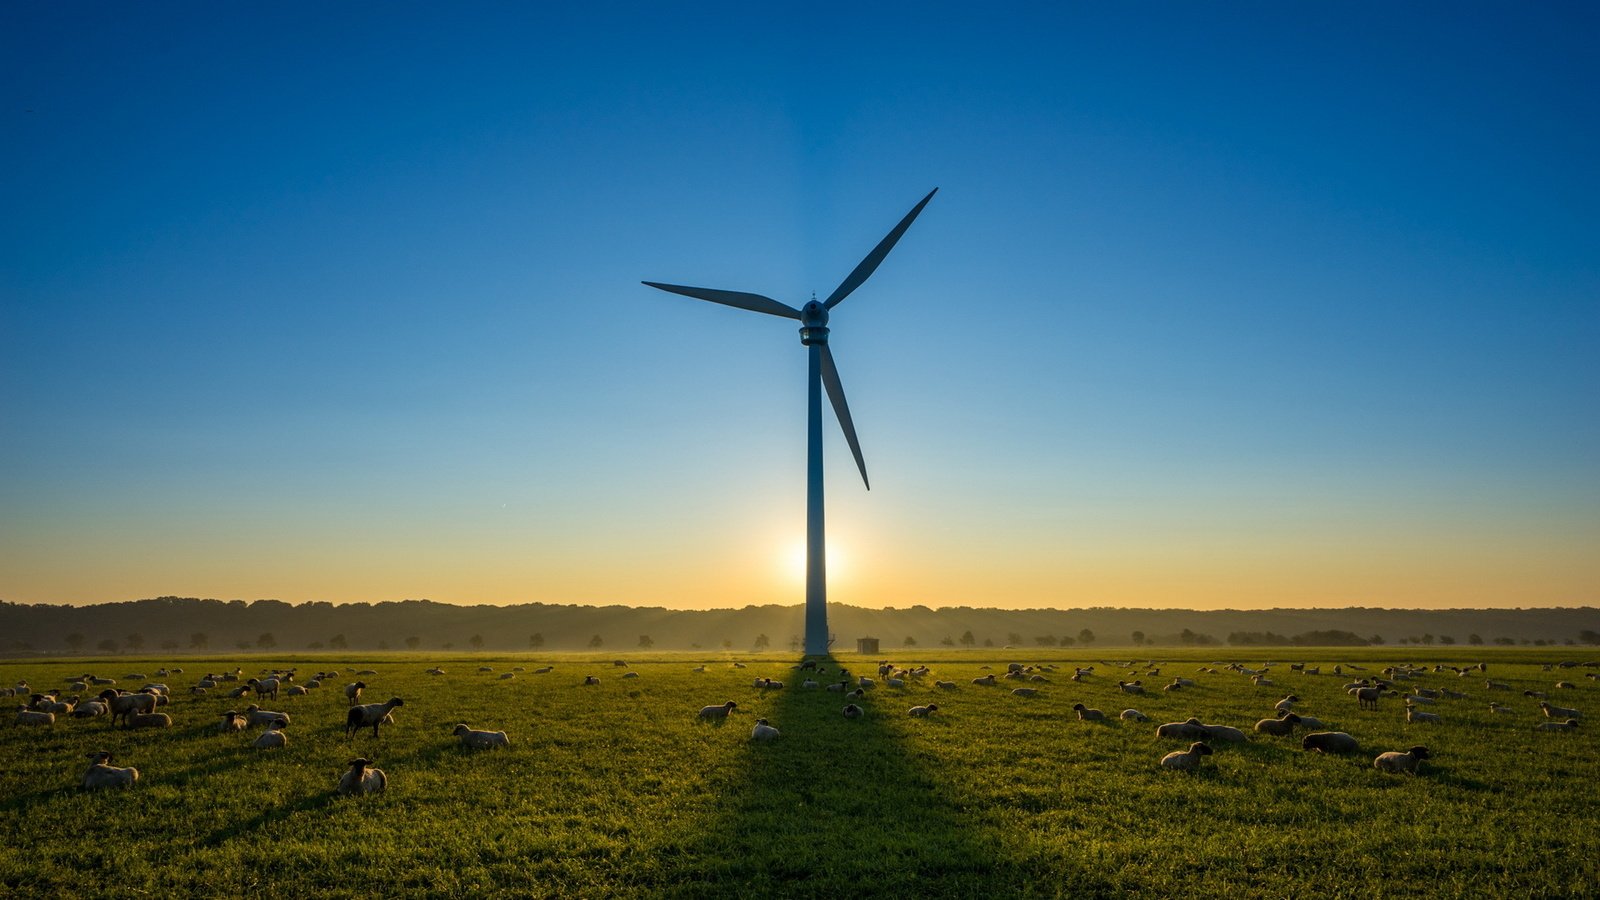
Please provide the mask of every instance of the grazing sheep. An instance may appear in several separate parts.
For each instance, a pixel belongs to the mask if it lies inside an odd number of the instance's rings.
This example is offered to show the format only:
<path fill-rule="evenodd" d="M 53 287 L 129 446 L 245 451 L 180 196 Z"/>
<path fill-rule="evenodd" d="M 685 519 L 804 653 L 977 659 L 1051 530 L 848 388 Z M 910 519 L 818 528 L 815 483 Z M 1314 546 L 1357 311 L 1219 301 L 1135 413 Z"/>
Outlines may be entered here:
<path fill-rule="evenodd" d="M 275 678 L 260 679 L 252 678 L 247 683 L 255 692 L 258 696 L 276 699 L 280 685 L 279 679 Z"/>
<path fill-rule="evenodd" d="M 1356 697 L 1358 701 L 1358 708 L 1376 710 L 1378 706 L 1379 699 L 1383 692 L 1382 688 L 1376 687 L 1360 687 L 1351 691 Z"/>
<path fill-rule="evenodd" d="M 56 717 L 53 713 L 28 709 L 26 705 L 18 705 L 18 711 L 14 721 L 15 725 L 38 726 L 46 726 L 53 725 Z"/>
<path fill-rule="evenodd" d="M 308 686 L 296 685 L 290 685 L 285 689 L 287 696 L 303 696 L 309 694 Z"/>
<path fill-rule="evenodd" d="M 730 700 L 721 705 L 707 706 L 701 708 L 697 715 L 699 719 L 716 720 L 726 719 L 731 712 L 738 704 L 734 701 Z"/>
<path fill-rule="evenodd" d="M 887 687 L 894 688 L 905 688 L 905 682 L 903 678 L 893 677 L 889 677 L 884 680 Z"/>
<path fill-rule="evenodd" d="M 766 741 L 774 739 L 780 736 L 779 730 L 771 726 L 766 718 L 759 718 L 753 729 L 751 736 L 753 740 Z"/>
<path fill-rule="evenodd" d="M 1325 753 L 1351 753 L 1359 751 L 1359 745 L 1355 738 L 1344 732 L 1325 732 L 1309 733 L 1302 738 L 1302 749 L 1309 751 L 1315 751 Z"/>
<path fill-rule="evenodd" d="M 590 674 L 584 678 L 583 686 L 598 686 L 601 682 L 599 678 Z"/>
<path fill-rule="evenodd" d="M 344 691 L 348 701 L 348 705 L 353 706 L 358 703 L 362 692 L 367 686 L 364 681 L 356 681 L 345 686 Z"/>
<path fill-rule="evenodd" d="M 269 726 L 275 722 L 281 722 L 286 726 L 291 723 L 290 717 L 284 713 L 265 710 L 254 704 L 246 707 L 245 713 L 247 721 L 250 726 Z"/>
<path fill-rule="evenodd" d="M 1213 753 L 1212 749 L 1205 743 L 1197 741 L 1191 744 L 1187 751 L 1175 751 L 1167 754 L 1160 761 L 1160 765 L 1165 768 L 1182 771 L 1192 771 L 1199 767 L 1202 757 Z"/>
<path fill-rule="evenodd" d="M 908 716 L 923 718 L 929 717 L 932 713 L 937 711 L 940 708 L 935 704 L 912 706 L 908 711 Z"/>
<path fill-rule="evenodd" d="M 996 678 L 992 673 L 987 675 L 982 676 L 972 679 L 972 684 L 979 685 L 993 686 L 997 684 Z"/>
<path fill-rule="evenodd" d="M 121 693 L 109 688 L 100 694 L 99 698 L 105 702 L 112 714 L 111 723 L 114 727 L 118 719 L 122 719 L 126 724 L 128 717 L 136 713 L 149 713 L 154 712 L 156 701 L 155 695 L 142 693 L 136 694 Z"/>
<path fill-rule="evenodd" d="M 1219 725 L 1203 725 L 1207 740 L 1234 743 L 1245 742 L 1248 736 L 1240 729 L 1231 726 Z"/>
<path fill-rule="evenodd" d="M 1398 774 L 1416 774 L 1419 762 L 1430 757 L 1428 749 L 1424 746 L 1415 746 L 1404 752 L 1393 751 L 1380 754 L 1374 761 L 1374 767 L 1380 771 Z"/>
<path fill-rule="evenodd" d="M 1567 731 L 1576 730 L 1579 726 L 1579 721 L 1574 718 L 1569 718 L 1563 722 L 1549 721 L 1540 723 L 1536 726 L 1536 730 L 1543 731 Z"/>
<path fill-rule="evenodd" d="M 1120 719 L 1128 721 L 1132 721 L 1143 722 L 1148 721 L 1148 716 L 1137 709 L 1124 709 L 1120 714 Z"/>
<path fill-rule="evenodd" d="M 130 729 L 141 728 L 169 728 L 173 724 L 170 716 L 164 713 L 137 713 L 126 719 L 126 727 Z"/>
<path fill-rule="evenodd" d="M 283 723 L 275 722 L 268 726 L 268 730 L 265 731 L 253 741 L 252 746 L 258 749 L 280 749 L 286 745 L 286 738 L 282 731 Z"/>
<path fill-rule="evenodd" d="M 1118 682 L 1118 686 L 1123 692 L 1131 694 L 1143 694 L 1145 690 L 1140 681 L 1131 682 Z"/>
<path fill-rule="evenodd" d="M 623 674 L 620 678 L 627 679 L 631 679 L 640 677 L 639 673 L 635 671 L 630 671 Z"/>
<path fill-rule="evenodd" d="M 1435 724 L 1441 722 L 1441 715 L 1423 711 L 1408 703 L 1406 707 L 1406 719 L 1408 723 L 1429 724 Z"/>
<path fill-rule="evenodd" d="M 860 688 L 873 689 L 877 687 L 877 681 L 867 676 L 859 676 L 858 681 L 858 685 Z"/>
<path fill-rule="evenodd" d="M 856 719 L 864 717 L 864 710 L 859 706 L 852 703 L 845 706 L 842 710 L 843 716 L 847 719 Z"/>
<path fill-rule="evenodd" d="M 470 750 L 477 750 L 501 748 L 508 748 L 510 744 L 507 734 L 503 731 L 486 731 L 470 729 L 465 723 L 454 726 L 452 734 L 458 737 L 463 747 Z"/>
<path fill-rule="evenodd" d="M 379 737 L 379 725 L 384 722 L 393 708 L 404 705 L 404 701 L 398 697 L 394 697 L 382 704 L 369 704 L 352 707 L 348 711 L 345 731 L 347 740 L 359 729 L 370 726 L 373 731 L 373 738 Z"/>
<path fill-rule="evenodd" d="M 1301 721 L 1301 717 L 1294 713 L 1289 712 L 1280 719 L 1263 719 L 1258 721 L 1253 729 L 1257 732 L 1273 736 L 1288 736 Z"/>
<path fill-rule="evenodd" d="M 1072 709 L 1076 711 L 1077 717 L 1080 721 L 1088 721 L 1105 722 L 1105 715 L 1101 710 L 1087 707 L 1082 702 L 1073 704 Z"/>
<path fill-rule="evenodd" d="M 91 761 L 81 783 L 84 789 L 94 790 L 113 787 L 130 787 L 139 779 L 139 772 L 133 767 L 116 767 L 109 765 L 113 754 L 106 751 L 96 751 L 85 754 Z"/>
<path fill-rule="evenodd" d="M 1581 715 L 1578 710 L 1556 706 L 1543 701 L 1539 705 L 1545 716 L 1554 719 L 1558 718 L 1565 719 L 1580 719 Z"/>
<path fill-rule="evenodd" d="M 1207 735 L 1202 723 L 1197 718 L 1191 718 L 1183 722 L 1167 723 L 1157 727 L 1157 736 L 1161 738 L 1171 738 L 1189 740 L 1201 740 Z"/>
<path fill-rule="evenodd" d="M 362 795 L 384 791 L 388 780 L 381 769 L 371 768 L 371 759 L 357 758 L 349 761 L 350 769 L 343 774 L 337 786 L 338 793 L 348 795 Z"/>
<path fill-rule="evenodd" d="M 221 714 L 222 718 L 217 730 L 221 733 L 236 733 L 244 730 L 247 726 L 247 720 L 245 716 L 236 711 L 230 710 Z"/>

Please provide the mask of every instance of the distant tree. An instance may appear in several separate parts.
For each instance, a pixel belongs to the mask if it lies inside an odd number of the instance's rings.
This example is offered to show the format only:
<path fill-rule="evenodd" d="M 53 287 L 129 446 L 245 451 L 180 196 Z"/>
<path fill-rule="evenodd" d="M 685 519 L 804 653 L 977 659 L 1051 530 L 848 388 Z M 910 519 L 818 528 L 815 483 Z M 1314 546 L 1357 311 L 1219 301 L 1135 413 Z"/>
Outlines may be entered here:
<path fill-rule="evenodd" d="M 1515 644 L 1515 640 L 1509 637 L 1500 636 L 1493 639 L 1493 644 L 1501 646 L 1512 646 Z"/>
<path fill-rule="evenodd" d="M 308 649 L 316 651 L 324 649 L 325 645 L 323 641 L 312 641 L 307 646 Z"/>
<path fill-rule="evenodd" d="M 754 643 L 754 649 L 757 651 L 764 651 L 768 649 L 770 645 L 770 638 L 764 633 L 758 635 Z"/>
<path fill-rule="evenodd" d="M 235 641 L 235 648 L 244 651 L 250 650 L 253 645 L 247 640 L 240 639 Z"/>
<path fill-rule="evenodd" d="M 1319 630 L 1304 632 L 1290 638 L 1290 643 L 1299 646 L 1366 646 L 1369 642 L 1352 632 L 1333 629 L 1335 630 Z"/>
<path fill-rule="evenodd" d="M 1094 643 L 1096 639 L 1094 632 L 1088 628 L 1083 628 L 1078 635 L 1078 642 L 1087 645 Z"/>
<path fill-rule="evenodd" d="M 729 638 L 725 638 L 721 641 L 721 645 L 724 650 L 731 650 L 735 643 Z"/>
<path fill-rule="evenodd" d="M 1131 640 L 1135 646 L 1141 646 L 1145 643 L 1146 637 L 1144 632 L 1136 630 L 1131 633 Z"/>
<path fill-rule="evenodd" d="M 991 648 L 995 646 L 994 639 L 985 637 L 983 644 L 986 648 Z"/>
<path fill-rule="evenodd" d="M 1368 638 L 1369 643 L 1373 645 L 1383 645 L 1385 642 L 1383 637 L 1379 634 L 1375 634 Z"/>
<path fill-rule="evenodd" d="M 1550 642 L 1545 639 L 1535 639 L 1533 643 L 1536 646 L 1545 646 Z"/>
<path fill-rule="evenodd" d="M 529 636 L 528 645 L 530 649 L 535 649 L 542 648 L 545 643 L 545 639 L 542 633 L 535 633 Z"/>
<path fill-rule="evenodd" d="M 141 633 L 135 632 L 126 636 L 124 642 L 128 648 L 134 652 L 138 652 L 142 650 L 146 642 L 145 636 Z"/>
<path fill-rule="evenodd" d="M 484 639 L 481 634 L 475 634 L 469 636 L 468 643 L 475 650 L 481 650 L 484 644 Z"/>
<path fill-rule="evenodd" d="M 1035 636 L 1034 640 L 1039 646 L 1052 647 L 1057 645 L 1057 638 L 1049 634 Z"/>
<path fill-rule="evenodd" d="M 258 636 L 256 640 L 256 646 L 262 649 L 271 649 L 276 647 L 278 642 L 274 635 L 270 632 L 265 632 Z"/>
<path fill-rule="evenodd" d="M 1198 642 L 1198 635 L 1192 629 L 1186 628 L 1180 632 L 1179 639 L 1181 644 L 1192 646 Z"/>
<path fill-rule="evenodd" d="M 802 643 L 802 639 L 797 635 L 792 635 L 789 641 L 789 645 L 792 652 L 798 652 Z"/>
<path fill-rule="evenodd" d="M 655 641 L 648 635 L 640 635 L 638 639 L 638 648 L 648 649 L 654 646 Z"/>
<path fill-rule="evenodd" d="M 977 641 L 972 631 L 969 629 L 962 634 L 959 640 L 962 645 L 969 648 L 975 645 Z"/>
<path fill-rule="evenodd" d="M 65 636 L 65 641 L 69 647 L 74 653 L 78 652 L 87 639 L 82 633 L 74 632 Z"/>
<path fill-rule="evenodd" d="M 189 645 L 192 649 L 204 651 L 208 646 L 209 642 L 209 635 L 205 632 L 194 632 L 189 637 Z"/>
<path fill-rule="evenodd" d="M 1585 629 L 1579 632 L 1578 639 L 1581 643 L 1589 645 L 1600 645 L 1600 633 L 1592 629 Z"/>
<path fill-rule="evenodd" d="M 165 639 L 160 644 L 161 649 L 171 651 L 179 649 L 180 645 L 178 641 L 170 639 Z"/>
<path fill-rule="evenodd" d="M 944 646 L 948 646 L 952 647 L 956 645 L 955 639 L 948 635 L 941 639 L 940 643 Z"/>
<path fill-rule="evenodd" d="M 405 639 L 405 644 L 409 650 L 417 650 L 421 643 L 421 638 L 418 636 L 410 636 Z"/>
<path fill-rule="evenodd" d="M 603 639 L 599 634 L 595 634 L 588 640 L 588 646 L 592 649 L 599 649 L 603 644 Z"/>
<path fill-rule="evenodd" d="M 1024 638 L 1020 633 L 1014 632 L 1008 632 L 1006 639 L 1008 645 L 1015 646 L 1021 646 L 1024 642 Z"/>
<path fill-rule="evenodd" d="M 386 640 L 380 640 L 378 644 L 378 649 L 381 651 L 386 651 L 390 649 L 390 643 Z"/>
<path fill-rule="evenodd" d="M 916 647 L 917 643 L 914 637 L 909 635 L 904 638 L 903 645 L 905 647 Z"/>
<path fill-rule="evenodd" d="M 1442 635 L 1438 637 L 1438 642 L 1442 645 L 1454 645 L 1457 643 L 1455 637 L 1448 635 Z"/>
<path fill-rule="evenodd" d="M 1422 637 L 1420 641 L 1423 645 L 1432 645 L 1435 640 L 1435 636 L 1430 633 L 1425 633 Z"/>
<path fill-rule="evenodd" d="M 1482 645 L 1485 643 L 1483 637 L 1477 633 L 1473 633 L 1468 635 L 1468 644 L 1476 646 Z"/>
<path fill-rule="evenodd" d="M 348 640 L 342 632 L 331 637 L 328 642 L 330 648 L 338 650 L 343 650 L 348 648 Z"/>
<path fill-rule="evenodd" d="M 97 646 L 100 650 L 111 653 L 117 652 L 119 645 L 115 639 L 108 638 L 100 641 Z"/>

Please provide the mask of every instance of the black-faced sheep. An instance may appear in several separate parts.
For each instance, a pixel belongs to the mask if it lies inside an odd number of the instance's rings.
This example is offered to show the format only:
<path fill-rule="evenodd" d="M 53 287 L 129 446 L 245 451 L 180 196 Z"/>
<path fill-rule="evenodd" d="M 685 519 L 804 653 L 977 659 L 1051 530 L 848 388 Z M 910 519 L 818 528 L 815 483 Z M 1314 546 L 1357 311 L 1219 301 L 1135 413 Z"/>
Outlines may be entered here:
<path fill-rule="evenodd" d="M 397 696 L 382 704 L 368 704 L 352 707 L 348 710 L 345 731 L 347 740 L 358 730 L 365 727 L 372 727 L 374 739 L 379 736 L 379 725 L 383 723 L 393 708 L 404 705 L 404 701 Z"/>
<path fill-rule="evenodd" d="M 1314 732 L 1304 736 L 1302 740 L 1302 749 L 1309 751 L 1315 751 L 1325 753 L 1351 753 L 1359 751 L 1359 743 L 1349 733 L 1339 732 Z"/>
<path fill-rule="evenodd" d="M 1084 721 L 1105 722 L 1105 715 L 1102 710 L 1086 707 L 1082 702 L 1076 703 L 1072 707 L 1080 721 Z"/>
<path fill-rule="evenodd" d="M 1167 754 L 1160 761 L 1160 765 L 1165 768 L 1182 771 L 1192 771 L 1198 768 L 1204 755 L 1212 755 L 1212 749 L 1206 744 L 1202 742 L 1195 742 L 1185 751 L 1175 751 Z"/>
<path fill-rule="evenodd" d="M 1423 746 L 1415 746 L 1404 752 L 1393 751 L 1384 753 L 1375 758 L 1374 767 L 1380 771 L 1398 774 L 1416 774 L 1419 761 L 1430 758 L 1429 750 Z"/>
<path fill-rule="evenodd" d="M 739 705 L 734 701 L 730 700 L 722 704 L 702 707 L 697 714 L 698 719 L 717 720 L 726 719 L 733 709 Z"/>
<path fill-rule="evenodd" d="M 928 717 L 939 709 L 936 703 L 911 707 L 908 711 L 908 715 L 912 717 L 919 717 L 924 718 Z"/>
<path fill-rule="evenodd" d="M 775 739 L 780 736 L 779 730 L 771 726 L 766 718 L 761 718 L 757 720 L 752 732 L 752 740 L 767 741 Z"/>
<path fill-rule="evenodd" d="M 845 706 L 842 710 L 843 716 L 848 719 L 856 719 L 861 718 L 865 715 L 862 707 L 852 703 Z"/>
<path fill-rule="evenodd" d="M 371 767 L 372 761 L 364 758 L 357 758 L 349 761 L 350 769 L 342 775 L 337 788 L 338 793 L 348 795 L 362 795 L 380 792 L 386 788 L 387 778 L 382 770 Z"/>
<path fill-rule="evenodd" d="M 474 750 L 505 748 L 510 746 L 509 739 L 505 731 L 486 731 L 470 729 L 466 724 L 457 724 L 451 733 L 459 738 L 462 746 L 467 749 Z"/>
<path fill-rule="evenodd" d="M 116 767 L 109 765 L 112 759 L 112 753 L 105 751 L 97 751 L 86 754 L 91 762 L 82 780 L 82 787 L 92 790 L 114 787 L 130 787 L 139 779 L 139 772 L 133 767 Z"/>
<path fill-rule="evenodd" d="M 1255 726 L 1256 732 L 1274 736 L 1286 736 L 1292 733 L 1294 729 L 1301 721 L 1301 717 L 1291 712 L 1279 719 L 1263 719 L 1258 721 Z"/>

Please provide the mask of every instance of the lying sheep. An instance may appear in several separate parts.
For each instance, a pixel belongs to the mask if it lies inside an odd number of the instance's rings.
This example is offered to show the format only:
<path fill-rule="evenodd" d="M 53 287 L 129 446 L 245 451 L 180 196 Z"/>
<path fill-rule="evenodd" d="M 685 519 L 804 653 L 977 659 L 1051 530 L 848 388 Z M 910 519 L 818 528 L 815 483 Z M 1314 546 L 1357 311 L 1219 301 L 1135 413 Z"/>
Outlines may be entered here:
<path fill-rule="evenodd" d="M 269 726 L 275 722 L 282 722 L 285 726 L 290 724 L 290 718 L 286 713 L 264 710 L 254 704 L 246 706 L 245 715 L 249 726 Z"/>
<path fill-rule="evenodd" d="M 1124 709 L 1120 714 L 1120 720 L 1142 722 L 1148 721 L 1148 716 L 1137 709 Z"/>
<path fill-rule="evenodd" d="M 802 689 L 815 689 L 821 686 L 819 684 L 815 679 L 806 678 L 801 684 Z"/>
<path fill-rule="evenodd" d="M 1118 682 L 1118 686 L 1123 692 L 1131 694 L 1143 694 L 1145 690 L 1140 681 L 1131 682 Z"/>
<path fill-rule="evenodd" d="M 734 701 L 730 700 L 721 705 L 707 706 L 701 708 L 697 715 L 699 719 L 716 720 L 726 719 L 731 712 L 738 704 Z"/>
<path fill-rule="evenodd" d="M 169 728 L 172 724 L 172 718 L 166 713 L 137 713 L 126 719 L 126 727 L 130 729 L 143 728 Z"/>
<path fill-rule="evenodd" d="M 1212 749 L 1206 744 L 1202 742 L 1195 742 L 1185 751 L 1175 751 L 1167 754 L 1160 761 L 1160 765 L 1165 768 L 1182 771 L 1192 771 L 1198 768 L 1204 755 L 1212 755 Z"/>
<path fill-rule="evenodd" d="M 908 716 L 925 718 L 929 716 L 940 708 L 935 704 L 929 704 L 924 706 L 917 706 L 911 707 L 908 711 Z"/>
<path fill-rule="evenodd" d="M 402 698 L 394 697 L 382 704 L 368 704 L 352 707 L 348 710 L 345 729 L 347 741 L 357 730 L 371 726 L 374 738 L 379 737 L 379 726 L 387 720 L 392 709 L 405 704 Z"/>
<path fill-rule="evenodd" d="M 1016 696 L 1027 697 L 1035 696 L 1039 693 L 1036 688 L 1019 687 L 1012 690 L 1012 694 Z"/>
<path fill-rule="evenodd" d="M 1544 714 L 1547 718 L 1576 719 L 1580 719 L 1581 715 L 1578 710 L 1556 706 L 1542 701 L 1539 705 Z"/>
<path fill-rule="evenodd" d="M 1157 727 L 1157 736 L 1161 738 L 1170 738 L 1188 740 L 1201 740 L 1207 735 L 1204 726 L 1197 718 L 1191 718 L 1183 722 L 1167 723 Z"/>
<path fill-rule="evenodd" d="M 49 726 L 54 724 L 55 717 L 54 713 L 28 709 L 26 705 L 18 705 L 14 724 L 30 726 Z"/>
<path fill-rule="evenodd" d="M 1082 702 L 1076 703 L 1072 707 L 1080 721 L 1088 721 L 1105 722 L 1105 715 L 1101 710 L 1087 707 Z"/>
<path fill-rule="evenodd" d="M 779 730 L 771 726 L 766 718 L 761 718 L 757 720 L 751 735 L 753 740 L 766 741 L 772 740 L 780 736 Z"/>
<path fill-rule="evenodd" d="M 338 793 L 346 795 L 363 795 L 380 792 L 386 788 L 387 778 L 383 770 L 370 767 L 373 761 L 363 758 L 349 760 L 350 769 L 343 774 L 337 786 Z"/>
<path fill-rule="evenodd" d="M 1351 753 L 1359 751 L 1359 744 L 1350 734 L 1342 732 L 1314 732 L 1304 736 L 1302 740 L 1302 749 L 1309 751 L 1315 751 L 1325 753 Z"/>
<path fill-rule="evenodd" d="M 1419 762 L 1430 757 L 1428 749 L 1423 746 L 1415 746 L 1404 752 L 1393 751 L 1380 754 L 1374 761 L 1374 767 L 1380 771 L 1398 774 L 1416 774 Z"/>
<path fill-rule="evenodd" d="M 455 726 L 451 733 L 459 738 L 463 748 L 470 750 L 482 750 L 509 747 L 509 738 L 505 731 L 489 731 L 475 730 L 463 723 Z"/>
<path fill-rule="evenodd" d="M 864 710 L 858 705 L 851 703 L 842 708 L 842 715 L 847 719 L 858 719 L 864 717 Z"/>
<path fill-rule="evenodd" d="M 1563 722 L 1549 721 L 1540 723 L 1536 726 L 1536 730 L 1543 731 L 1567 731 L 1576 730 L 1579 726 L 1579 720 L 1573 718 L 1569 718 Z"/>
<path fill-rule="evenodd" d="M 1275 704 L 1274 709 L 1280 711 L 1290 710 L 1300 699 L 1297 695 L 1289 694 Z"/>
<path fill-rule="evenodd" d="M 547 665 L 534 670 L 533 670 L 532 674 L 546 674 L 553 671 L 553 666 Z"/>
<path fill-rule="evenodd" d="M 96 751 L 85 754 L 91 761 L 81 783 L 83 788 L 93 790 L 114 787 L 131 787 L 139 778 L 138 769 L 131 767 L 115 767 L 110 765 L 112 753 L 105 751 Z"/>
<path fill-rule="evenodd" d="M 1238 743 L 1247 741 L 1247 735 L 1240 729 L 1231 726 L 1221 725 L 1202 725 L 1207 740 L 1218 742 Z"/>
<path fill-rule="evenodd" d="M 222 719 L 218 726 L 218 731 L 222 733 L 236 733 L 244 730 L 247 726 L 247 718 L 233 709 L 221 714 Z"/>
<path fill-rule="evenodd" d="M 1439 714 L 1427 712 L 1408 704 L 1406 707 L 1406 719 L 1408 723 L 1429 724 L 1437 724 L 1442 720 Z"/>
<path fill-rule="evenodd" d="M 286 738 L 281 729 L 285 726 L 280 722 L 274 722 L 260 735 L 251 744 L 257 749 L 280 749 L 286 746 Z"/>
<path fill-rule="evenodd" d="M 978 685 L 993 686 L 997 684 L 996 678 L 992 673 L 972 679 L 973 684 Z"/>
<path fill-rule="evenodd" d="M 1256 732 L 1275 736 L 1288 736 L 1301 721 L 1301 717 L 1294 713 L 1290 712 L 1279 719 L 1262 719 L 1257 722 L 1254 729 Z"/>
<path fill-rule="evenodd" d="M 76 718 L 90 718 L 108 714 L 109 709 L 103 701 L 97 700 L 90 700 L 78 704 L 70 715 Z"/>
<path fill-rule="evenodd" d="M 592 675 L 584 677 L 583 686 L 598 686 L 601 682 L 599 678 Z"/>

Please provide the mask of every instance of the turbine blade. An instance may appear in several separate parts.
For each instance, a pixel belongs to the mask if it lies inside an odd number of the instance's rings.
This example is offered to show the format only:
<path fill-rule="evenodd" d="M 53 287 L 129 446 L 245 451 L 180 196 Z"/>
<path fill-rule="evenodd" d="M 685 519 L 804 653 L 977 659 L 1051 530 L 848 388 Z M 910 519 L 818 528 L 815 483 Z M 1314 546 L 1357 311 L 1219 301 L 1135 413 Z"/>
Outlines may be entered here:
<path fill-rule="evenodd" d="M 643 284 L 665 291 L 747 310 L 798 320 L 801 316 L 798 310 L 773 299 L 758 294 L 693 287 L 644 281 Z"/>
<path fill-rule="evenodd" d="M 939 188 L 934 188 L 874 248 L 824 302 L 826 308 L 831 309 L 869 278 L 936 192 Z"/>
<path fill-rule="evenodd" d="M 820 356 L 821 360 L 821 378 L 866 487 L 870 491 L 870 486 L 862 454 L 839 376 L 828 344 L 822 344 Z"/>

